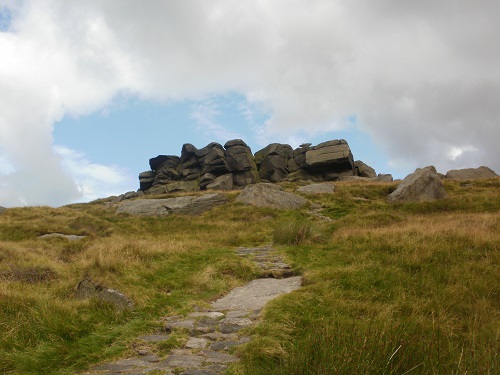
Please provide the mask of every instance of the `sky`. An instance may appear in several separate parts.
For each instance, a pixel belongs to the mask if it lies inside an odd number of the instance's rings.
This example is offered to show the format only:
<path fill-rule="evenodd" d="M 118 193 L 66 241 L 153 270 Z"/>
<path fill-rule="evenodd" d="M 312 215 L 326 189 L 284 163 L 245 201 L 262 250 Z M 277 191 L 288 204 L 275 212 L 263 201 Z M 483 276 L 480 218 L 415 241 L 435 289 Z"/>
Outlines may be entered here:
<path fill-rule="evenodd" d="M 0 206 L 48 205 L 55 206 L 86 201 L 139 189 L 138 173 L 149 169 L 148 159 L 161 154 L 179 155 L 183 143 L 191 143 L 200 148 L 213 141 L 223 144 L 230 139 L 241 138 L 256 152 L 270 143 L 287 143 L 295 147 L 306 141 L 315 144 L 332 139 L 347 139 L 356 160 L 362 160 L 381 173 L 390 173 L 401 179 L 419 167 L 434 165 L 440 171 L 485 165 L 500 173 L 500 51 L 497 44 L 500 33 L 500 2 L 496 0 L 237 0 L 140 0 L 0 0 Z"/>

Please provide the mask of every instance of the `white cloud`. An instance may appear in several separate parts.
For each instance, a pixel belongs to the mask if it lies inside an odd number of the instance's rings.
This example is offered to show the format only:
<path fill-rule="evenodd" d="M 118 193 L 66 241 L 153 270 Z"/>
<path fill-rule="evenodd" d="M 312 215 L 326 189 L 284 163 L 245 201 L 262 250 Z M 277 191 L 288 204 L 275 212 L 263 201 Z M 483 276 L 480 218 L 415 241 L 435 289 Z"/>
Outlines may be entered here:
<path fill-rule="evenodd" d="M 20 189 L 11 185 L 15 177 L 20 185 L 36 182 L 41 190 L 37 201 L 23 193 L 27 202 L 51 202 L 50 193 L 54 186 L 67 186 L 67 200 L 77 191 L 76 186 L 65 174 L 52 145 L 52 123 L 66 115 L 84 115 L 103 108 L 116 96 L 125 92 L 145 99 L 166 100 L 200 99 L 215 94 L 237 92 L 247 98 L 249 104 L 265 107 L 271 116 L 261 129 L 261 137 L 294 139 L 299 134 L 314 134 L 344 129 L 346 117 L 353 115 L 357 117 L 357 128 L 368 133 L 397 165 L 436 165 L 440 170 L 485 164 L 500 172 L 500 150 L 496 144 L 500 138 L 500 50 L 497 46 L 500 33 L 500 2 L 492 0 L 423 0 L 416 2 L 396 0 L 213 0 L 177 0 L 145 3 L 132 0 L 28 0 L 12 2 L 0 0 L 0 5 L 10 10 L 8 32 L 0 32 L 0 151 L 17 171 L 0 182 L 12 195 Z M 452 149 L 464 150 L 460 156 L 449 158 Z M 214 124 L 213 131 L 225 131 Z"/>
<path fill-rule="evenodd" d="M 77 201 L 83 202 L 120 194 L 133 189 L 129 184 L 130 178 L 127 171 L 122 168 L 115 166 L 106 166 L 93 163 L 89 161 L 83 153 L 75 151 L 63 146 L 55 146 L 55 153 L 61 157 L 61 163 L 64 169 L 72 178 L 76 184 L 81 196 Z"/>

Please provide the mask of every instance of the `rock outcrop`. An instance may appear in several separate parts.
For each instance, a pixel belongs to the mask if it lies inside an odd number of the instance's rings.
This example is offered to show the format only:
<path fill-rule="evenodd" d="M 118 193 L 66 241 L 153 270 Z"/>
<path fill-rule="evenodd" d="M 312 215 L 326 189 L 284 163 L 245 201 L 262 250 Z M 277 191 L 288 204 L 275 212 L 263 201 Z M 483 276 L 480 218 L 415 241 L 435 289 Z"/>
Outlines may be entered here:
<path fill-rule="evenodd" d="M 308 201 L 302 197 L 283 191 L 280 186 L 269 183 L 260 183 L 253 185 L 247 186 L 236 199 L 236 202 L 238 202 L 259 207 L 267 207 L 279 209 L 299 209 L 307 205 Z"/>
<path fill-rule="evenodd" d="M 223 190 L 235 188 L 240 188 L 263 181 L 276 183 L 284 180 L 295 181 L 313 181 L 318 182 L 339 180 L 344 177 L 357 176 L 365 178 L 377 178 L 376 173 L 373 169 L 361 161 L 354 162 L 350 148 L 345 140 L 333 140 L 313 146 L 309 143 L 303 144 L 294 150 L 291 146 L 285 144 L 273 143 L 258 151 L 253 155 L 249 146 L 243 140 L 236 139 L 227 142 L 223 145 L 214 142 L 200 149 L 190 144 L 183 144 L 181 151 L 181 156 L 167 155 L 160 155 L 149 160 L 151 170 L 139 174 L 140 190 L 146 193 L 157 194 L 181 191 L 193 191 L 210 189 Z M 184 182 L 193 182 L 185 185 Z"/>
<path fill-rule="evenodd" d="M 126 213 L 134 215 L 155 216 L 167 216 L 174 213 L 193 215 L 198 215 L 211 209 L 215 206 L 224 204 L 229 200 L 225 195 L 216 193 L 197 196 L 184 196 L 172 198 L 160 199 L 145 199 L 129 200 L 121 202 L 116 212 L 117 214 Z"/>
<path fill-rule="evenodd" d="M 476 168 L 471 168 L 455 170 L 451 170 L 447 172 L 445 177 L 448 179 L 459 180 L 479 179 L 484 178 L 494 178 L 498 176 L 494 171 L 487 167 L 483 166 Z"/>
<path fill-rule="evenodd" d="M 446 198 L 446 193 L 439 176 L 434 166 L 429 166 L 424 168 L 419 168 L 413 173 L 407 176 L 399 185 L 396 190 L 389 195 L 388 200 L 389 203 L 412 202 L 429 201 Z"/>

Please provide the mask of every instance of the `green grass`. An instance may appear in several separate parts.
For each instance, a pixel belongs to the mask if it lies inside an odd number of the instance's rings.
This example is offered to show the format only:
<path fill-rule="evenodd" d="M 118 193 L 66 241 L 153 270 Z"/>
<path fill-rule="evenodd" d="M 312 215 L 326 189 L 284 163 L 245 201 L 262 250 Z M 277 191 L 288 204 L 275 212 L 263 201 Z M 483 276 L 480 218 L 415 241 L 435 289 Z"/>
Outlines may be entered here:
<path fill-rule="evenodd" d="M 415 204 L 386 204 L 386 196 L 397 187 L 395 183 L 338 183 L 334 194 L 306 195 L 312 203 L 323 206 L 322 214 L 334 220 L 330 223 L 303 211 L 281 211 L 251 207 L 234 202 L 235 193 L 229 193 L 230 203 L 196 217 L 178 215 L 164 218 L 144 218 L 116 214 L 102 202 L 74 205 L 57 209 L 38 207 L 10 209 L 0 216 L 0 374 L 73 374 L 101 361 L 124 355 L 131 350 L 137 335 L 152 332 L 161 326 L 161 317 L 186 313 L 196 307 L 208 307 L 211 300 L 257 276 L 258 272 L 250 261 L 235 255 L 233 248 L 241 246 L 259 246 L 273 242 L 303 275 L 304 287 L 269 304 L 264 313 L 264 321 L 252 329 L 254 340 L 236 350 L 243 360 L 229 370 L 235 374 L 497 374 L 500 330 L 499 267 L 500 222 L 500 178 L 467 183 L 446 181 L 447 200 Z M 134 311 L 121 311 L 94 300 L 84 301 L 74 298 L 74 287 L 86 276 L 124 293 L 135 301 Z M 86 236 L 75 243 L 60 238 L 38 239 L 39 235 L 54 232 Z M 158 345 L 157 352 L 163 354 L 182 343 L 184 336 L 180 335 Z M 285 190 L 294 191 L 295 184 L 284 184 Z"/>

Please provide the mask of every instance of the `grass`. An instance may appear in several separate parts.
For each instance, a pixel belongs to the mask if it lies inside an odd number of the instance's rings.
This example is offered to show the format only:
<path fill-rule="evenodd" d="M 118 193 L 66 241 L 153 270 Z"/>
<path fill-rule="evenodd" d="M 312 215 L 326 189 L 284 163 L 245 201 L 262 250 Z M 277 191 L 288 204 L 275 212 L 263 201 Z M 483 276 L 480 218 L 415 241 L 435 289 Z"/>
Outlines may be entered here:
<path fill-rule="evenodd" d="M 164 218 L 143 218 L 116 214 L 103 202 L 74 205 L 60 208 L 36 207 L 10 209 L 0 216 L 0 374 L 71 374 L 87 368 L 93 363 L 123 355 L 133 347 L 136 336 L 159 329 L 161 317 L 184 314 L 196 307 L 207 307 L 209 302 L 226 291 L 255 277 L 257 273 L 252 263 L 235 255 L 233 248 L 240 246 L 258 246 L 271 243 L 285 253 L 304 278 L 304 288 L 270 303 L 264 312 L 264 320 L 252 330 L 254 340 L 237 349 L 242 361 L 229 370 L 235 374 L 492 374 L 498 372 L 500 321 L 499 277 L 500 211 L 500 178 L 468 182 L 444 182 L 449 198 L 441 201 L 415 204 L 386 204 L 386 196 L 397 187 L 395 183 L 338 183 L 334 194 L 306 195 L 312 203 L 323 206 L 322 214 L 334 220 L 330 223 L 308 214 L 307 209 L 295 212 L 256 208 L 234 203 L 235 193 L 229 193 L 230 203 L 196 217 L 177 215 Z M 102 284 L 121 291 L 134 300 L 135 310 L 121 311 L 94 300 L 84 301 L 74 298 L 74 287 L 83 277 L 90 277 Z M 40 235 L 54 232 L 85 235 L 85 239 L 73 242 L 61 238 L 37 239 Z M 157 352 L 162 354 L 183 342 L 182 334 L 158 345 Z M 296 185 L 288 184 L 284 188 L 292 192 Z"/>

